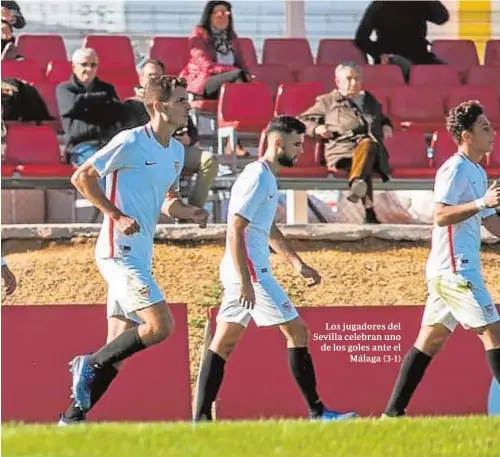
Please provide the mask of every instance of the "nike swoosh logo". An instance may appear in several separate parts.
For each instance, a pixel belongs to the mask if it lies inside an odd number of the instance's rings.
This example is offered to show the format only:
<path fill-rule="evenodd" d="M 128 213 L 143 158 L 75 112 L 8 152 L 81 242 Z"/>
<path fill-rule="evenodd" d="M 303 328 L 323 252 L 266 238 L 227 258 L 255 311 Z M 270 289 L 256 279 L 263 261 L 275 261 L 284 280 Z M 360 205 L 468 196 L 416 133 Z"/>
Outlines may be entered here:
<path fill-rule="evenodd" d="M 145 165 L 148 166 L 154 165 L 157 163 L 155 162 L 147 162 L 146 160 Z"/>

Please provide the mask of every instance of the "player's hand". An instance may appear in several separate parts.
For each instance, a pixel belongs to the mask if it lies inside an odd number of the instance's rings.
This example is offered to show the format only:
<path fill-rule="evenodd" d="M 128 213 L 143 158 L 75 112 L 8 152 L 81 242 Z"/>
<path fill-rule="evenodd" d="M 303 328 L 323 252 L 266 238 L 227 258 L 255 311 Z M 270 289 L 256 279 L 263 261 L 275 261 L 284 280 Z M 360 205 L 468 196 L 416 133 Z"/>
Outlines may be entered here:
<path fill-rule="evenodd" d="M 9 269 L 9 267 L 5 265 L 5 266 L 1 267 L 1 274 L 2 278 L 5 283 L 6 291 L 6 295 L 11 295 L 16 289 L 17 285 L 17 281 L 16 277 L 13 272 Z"/>
<path fill-rule="evenodd" d="M 318 284 L 320 284 L 322 278 L 318 271 L 311 267 L 306 264 L 301 264 L 299 271 L 298 271 L 301 276 L 306 279 L 306 283 L 307 287 L 312 287 Z"/>
<path fill-rule="evenodd" d="M 126 215 L 122 215 L 115 219 L 116 228 L 124 235 L 129 236 L 134 234 L 140 232 L 140 227 L 138 223 L 134 219 Z"/>
<path fill-rule="evenodd" d="M 194 211 L 193 215 L 192 220 L 202 228 L 206 228 L 209 214 L 206 210 L 199 208 L 198 208 Z"/>
<path fill-rule="evenodd" d="M 497 181 L 494 181 L 493 183 L 487 191 L 485 195 L 485 202 L 488 208 L 495 208 L 500 206 L 500 188 L 498 185 Z"/>
<path fill-rule="evenodd" d="M 249 282 L 245 282 L 241 284 L 239 302 L 244 308 L 249 309 L 253 309 L 255 305 L 256 298 L 255 297 L 255 292 L 252 284 L 249 280 Z"/>

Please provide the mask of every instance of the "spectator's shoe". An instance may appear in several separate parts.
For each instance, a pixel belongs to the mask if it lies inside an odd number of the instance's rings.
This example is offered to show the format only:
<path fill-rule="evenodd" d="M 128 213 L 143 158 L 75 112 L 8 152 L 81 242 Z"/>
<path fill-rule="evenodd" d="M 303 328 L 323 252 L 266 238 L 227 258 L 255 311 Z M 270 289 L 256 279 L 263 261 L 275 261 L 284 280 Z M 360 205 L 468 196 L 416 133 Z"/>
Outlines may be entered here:
<path fill-rule="evenodd" d="M 73 375 L 72 388 L 72 398 L 75 400 L 76 406 L 84 412 L 89 410 L 91 405 L 91 386 L 95 376 L 95 372 L 96 368 L 90 363 L 90 355 L 82 355 L 74 358 L 70 363 L 70 371 Z"/>
<path fill-rule="evenodd" d="M 320 416 L 316 417 L 310 417 L 311 420 L 328 421 L 336 421 L 352 419 L 356 417 L 356 413 L 354 412 L 341 413 L 336 411 L 330 410 L 329 410 L 325 408 L 323 412 Z"/>
<path fill-rule="evenodd" d="M 76 420 L 72 420 L 68 419 L 62 414 L 61 413 L 60 418 L 58 424 L 59 427 L 72 425 L 81 424 L 85 424 L 85 419 Z"/>
<path fill-rule="evenodd" d="M 363 180 L 358 178 L 353 180 L 350 186 L 350 191 L 347 197 L 347 200 L 353 203 L 357 203 L 361 198 L 365 197 L 368 189 L 368 184 Z"/>
<path fill-rule="evenodd" d="M 379 221 L 373 208 L 366 208 L 365 211 L 365 223 L 370 224 L 380 224 L 380 221 Z"/>

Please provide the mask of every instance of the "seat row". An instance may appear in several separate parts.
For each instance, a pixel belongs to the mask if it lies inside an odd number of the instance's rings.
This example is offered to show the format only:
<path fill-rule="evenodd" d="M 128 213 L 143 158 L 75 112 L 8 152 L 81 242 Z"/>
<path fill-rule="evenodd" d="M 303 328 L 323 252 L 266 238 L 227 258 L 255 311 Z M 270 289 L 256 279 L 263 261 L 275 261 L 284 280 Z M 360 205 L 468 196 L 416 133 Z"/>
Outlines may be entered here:
<path fill-rule="evenodd" d="M 55 132 L 49 126 L 14 125 L 9 129 L 6 141 L 6 146 L 2 160 L 2 177 L 12 177 L 15 172 L 25 178 L 65 178 L 70 177 L 74 169 L 71 165 L 65 164 Z M 433 179 L 437 168 L 456 151 L 457 147 L 447 132 L 442 130 L 435 132 L 435 142 L 430 152 L 423 132 L 414 130 L 395 132 L 393 137 L 385 142 L 390 155 L 390 162 L 393 178 L 406 179 Z M 294 168 L 284 169 L 280 172 L 280 177 L 315 178 L 325 178 L 330 172 L 341 179 L 346 175 L 336 170 L 328 170 L 321 162 L 321 146 L 307 137 L 303 154 Z M 497 178 L 500 173 L 500 154 L 494 152 L 481 162 L 491 178 Z M 495 143 L 496 152 L 500 149 L 500 137 L 496 136 Z M 264 137 L 262 135 L 259 154 L 264 150 Z"/>

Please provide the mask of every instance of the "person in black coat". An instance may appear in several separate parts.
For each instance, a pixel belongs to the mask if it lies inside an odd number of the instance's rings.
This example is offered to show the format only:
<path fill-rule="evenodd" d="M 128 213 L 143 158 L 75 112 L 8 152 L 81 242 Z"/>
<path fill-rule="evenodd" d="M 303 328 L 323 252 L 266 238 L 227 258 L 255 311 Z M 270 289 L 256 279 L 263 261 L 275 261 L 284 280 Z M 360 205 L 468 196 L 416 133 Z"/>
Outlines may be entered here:
<path fill-rule="evenodd" d="M 445 63 L 428 50 L 430 44 L 427 39 L 427 21 L 441 26 L 449 20 L 449 14 L 445 6 L 439 1 L 425 1 L 373 1 L 366 10 L 356 32 L 355 43 L 362 52 L 371 56 L 376 64 L 381 63 L 392 63 L 400 66 L 407 79 L 411 66 L 415 64 L 441 64 Z M 370 37 L 375 30 L 377 37 L 373 42 Z"/>
<path fill-rule="evenodd" d="M 98 64 L 98 58 L 94 50 L 89 48 L 77 49 L 72 57 L 73 67 L 73 73 L 69 81 L 59 84 L 56 91 L 57 102 L 65 137 L 66 149 L 70 163 L 79 166 L 110 140 L 122 127 L 124 115 L 124 109 L 112 85 L 102 81 L 96 76 Z"/>

